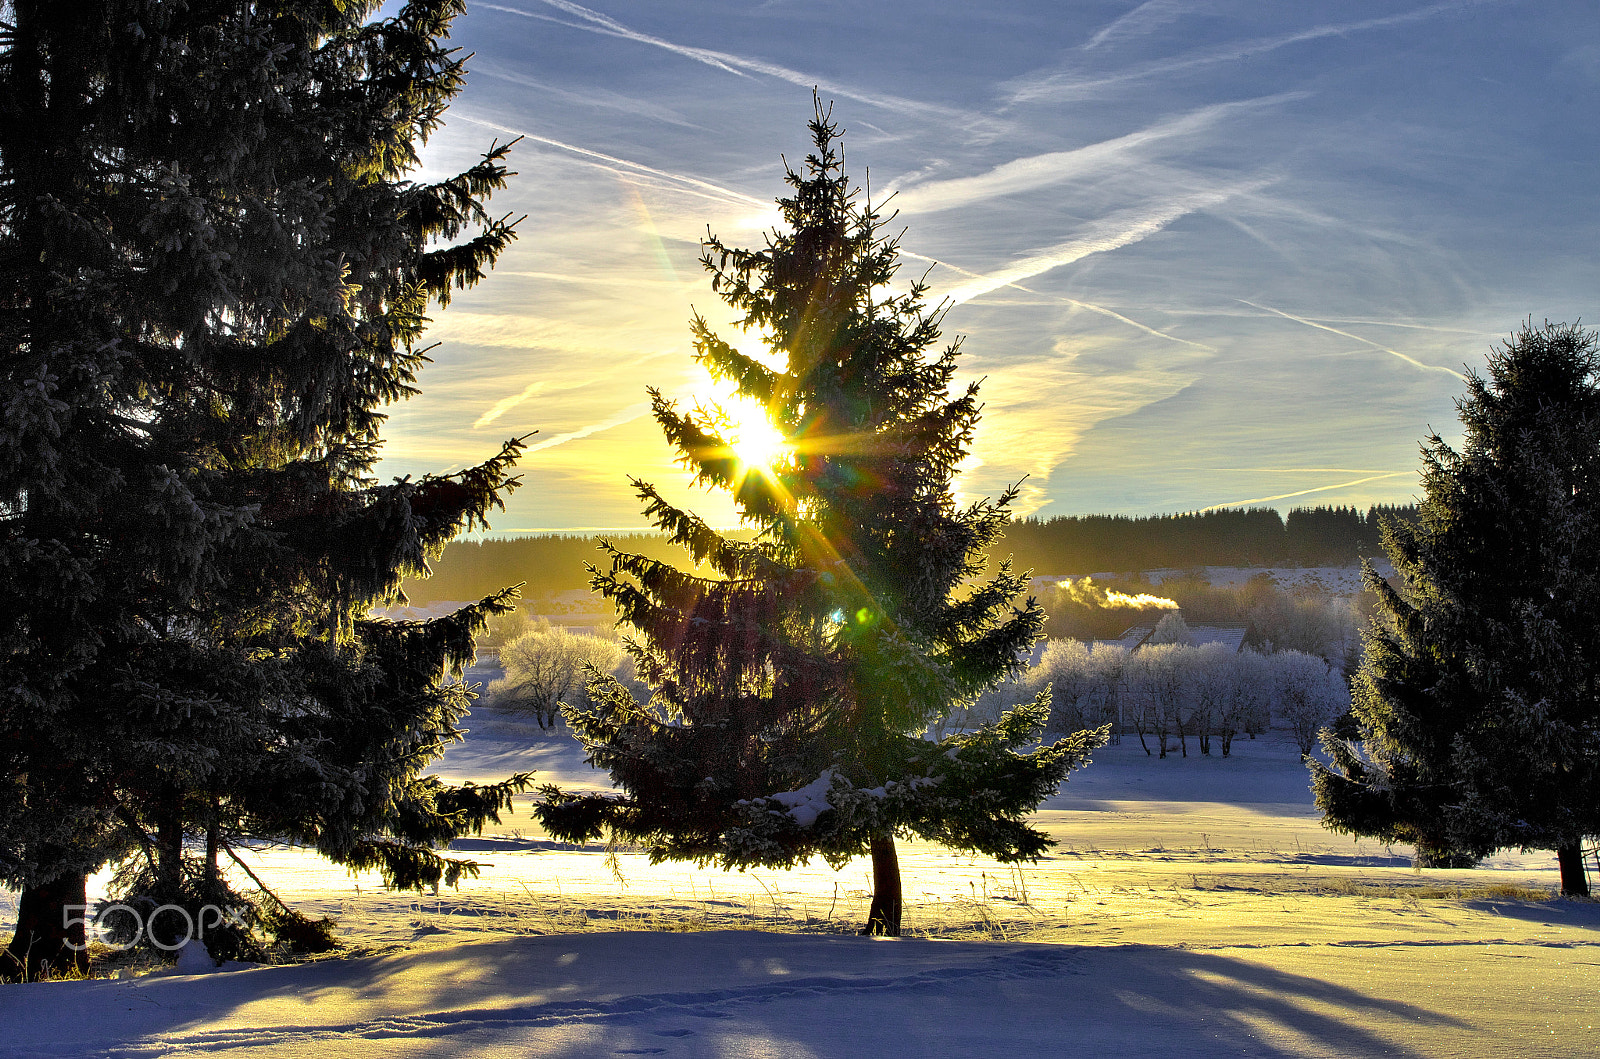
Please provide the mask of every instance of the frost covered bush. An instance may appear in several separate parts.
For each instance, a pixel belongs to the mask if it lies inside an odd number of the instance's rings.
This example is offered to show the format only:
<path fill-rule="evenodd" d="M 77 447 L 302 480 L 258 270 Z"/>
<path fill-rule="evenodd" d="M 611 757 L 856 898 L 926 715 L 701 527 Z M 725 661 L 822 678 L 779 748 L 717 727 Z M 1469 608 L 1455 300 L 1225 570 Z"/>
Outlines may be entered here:
<path fill-rule="evenodd" d="M 592 669 L 609 674 L 621 664 L 623 652 L 616 642 L 585 634 L 574 634 L 541 621 L 528 632 L 504 646 L 500 655 L 505 671 L 504 677 L 491 683 L 488 690 L 493 702 L 502 708 L 534 717 L 542 729 L 557 724 L 562 703 L 577 704 L 586 700 L 585 689 Z"/>
<path fill-rule="evenodd" d="M 1193 645 L 1193 635 L 1181 613 L 1172 611 L 1161 618 L 1156 625 L 1149 642 L 1156 645 Z"/>

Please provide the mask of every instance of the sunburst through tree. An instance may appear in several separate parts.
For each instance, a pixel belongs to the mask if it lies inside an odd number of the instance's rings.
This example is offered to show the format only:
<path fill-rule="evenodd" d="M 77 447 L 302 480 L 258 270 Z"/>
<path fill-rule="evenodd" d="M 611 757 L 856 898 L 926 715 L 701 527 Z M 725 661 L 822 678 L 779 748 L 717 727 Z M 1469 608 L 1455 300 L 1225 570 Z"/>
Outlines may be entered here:
<path fill-rule="evenodd" d="M 975 385 L 951 395 L 959 342 L 929 356 L 940 337 L 941 313 L 924 309 L 925 285 L 889 296 L 899 249 L 843 172 L 837 127 L 819 100 L 803 174 L 787 169 L 791 195 L 779 200 L 785 225 L 759 250 L 734 249 L 711 236 L 702 259 L 715 290 L 769 348 L 762 359 L 740 352 L 697 316 L 692 325 L 698 363 L 760 409 L 780 439 L 757 459 L 730 439 L 731 417 L 706 406 L 684 412 L 653 390 L 654 415 L 698 484 L 730 491 L 755 539 L 736 540 L 664 499 L 652 484 L 634 482 L 650 519 L 708 570 L 699 575 L 614 548 L 593 582 L 635 634 L 629 645 L 653 694 L 644 704 L 608 677 L 591 683 L 590 704 L 567 712 L 594 765 L 609 771 L 620 791 L 594 795 L 546 788 L 537 816 L 553 835 L 571 842 L 599 838 L 644 845 L 653 860 L 686 859 L 729 867 L 787 867 L 819 854 L 834 866 L 871 851 L 875 893 L 865 933 L 898 934 L 902 901 L 894 837 L 917 836 L 1010 861 L 1035 859 L 1051 842 L 1024 819 L 1104 739 L 1105 731 L 1088 731 L 1030 750 L 1049 712 L 1044 698 L 969 734 L 932 742 L 921 735 L 931 722 L 1007 675 L 1040 634 L 1043 613 L 1032 600 L 1016 605 L 1026 580 L 1006 567 L 984 580 L 982 550 L 1001 533 L 1014 492 L 958 508 L 950 486 L 980 417 Z"/>

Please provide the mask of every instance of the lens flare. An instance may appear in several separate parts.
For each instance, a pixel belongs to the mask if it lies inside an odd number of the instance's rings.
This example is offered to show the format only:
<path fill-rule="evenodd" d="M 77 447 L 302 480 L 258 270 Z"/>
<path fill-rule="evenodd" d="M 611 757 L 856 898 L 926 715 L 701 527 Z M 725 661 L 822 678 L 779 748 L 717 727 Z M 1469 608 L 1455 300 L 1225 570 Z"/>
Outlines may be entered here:
<path fill-rule="evenodd" d="M 780 462 L 787 451 L 787 439 L 772 424 L 759 404 L 742 399 L 725 402 L 722 408 L 728 417 L 731 428 L 727 441 L 740 460 L 750 468 L 765 471 L 770 470 L 774 464 Z"/>

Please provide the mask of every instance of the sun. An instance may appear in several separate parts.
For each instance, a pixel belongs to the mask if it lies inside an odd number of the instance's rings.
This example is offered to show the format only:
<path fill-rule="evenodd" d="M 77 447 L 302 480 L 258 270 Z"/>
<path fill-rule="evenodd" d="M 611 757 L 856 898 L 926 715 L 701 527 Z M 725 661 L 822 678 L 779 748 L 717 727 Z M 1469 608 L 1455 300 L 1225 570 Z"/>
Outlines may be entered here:
<path fill-rule="evenodd" d="M 761 404 L 741 397 L 721 401 L 721 408 L 728 420 L 728 430 L 725 436 L 730 448 L 748 468 L 765 472 L 781 461 L 788 450 L 787 439 L 771 424 Z"/>

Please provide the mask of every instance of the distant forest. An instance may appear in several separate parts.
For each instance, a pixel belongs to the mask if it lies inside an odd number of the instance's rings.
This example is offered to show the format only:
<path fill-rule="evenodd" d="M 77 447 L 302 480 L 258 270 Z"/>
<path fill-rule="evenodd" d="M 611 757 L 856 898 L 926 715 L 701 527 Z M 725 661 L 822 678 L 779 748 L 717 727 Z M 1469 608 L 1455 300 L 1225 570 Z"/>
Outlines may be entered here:
<path fill-rule="evenodd" d="M 1353 507 L 1294 508 L 1286 519 L 1272 508 L 1224 509 L 1164 516 L 1139 517 L 1095 515 L 1020 520 L 1008 527 L 1004 541 L 992 551 L 999 556 L 1012 555 L 1015 568 L 1033 570 L 1036 575 L 1114 573 L 1206 566 L 1259 567 L 1291 566 L 1300 567 L 1351 565 L 1363 557 L 1381 555 L 1381 519 L 1416 520 L 1416 506 L 1373 506 L 1364 513 Z"/>
<path fill-rule="evenodd" d="M 1271 508 L 1228 509 L 1148 517 L 1093 515 L 1021 520 L 1008 527 L 1005 538 L 991 550 L 991 560 L 1012 556 L 1015 568 L 1039 575 L 1081 575 L 1209 566 L 1274 567 L 1349 565 L 1361 558 L 1380 554 L 1381 518 L 1415 520 L 1416 506 L 1379 506 L 1363 511 L 1348 507 L 1295 508 L 1285 518 Z M 588 587 L 584 562 L 602 562 L 598 535 L 553 535 L 450 543 L 428 580 L 409 579 L 403 587 L 413 603 L 479 599 L 513 583 L 525 582 L 524 596 L 532 598 Z M 684 553 L 657 534 L 604 534 L 620 548 L 681 564 Z"/>

